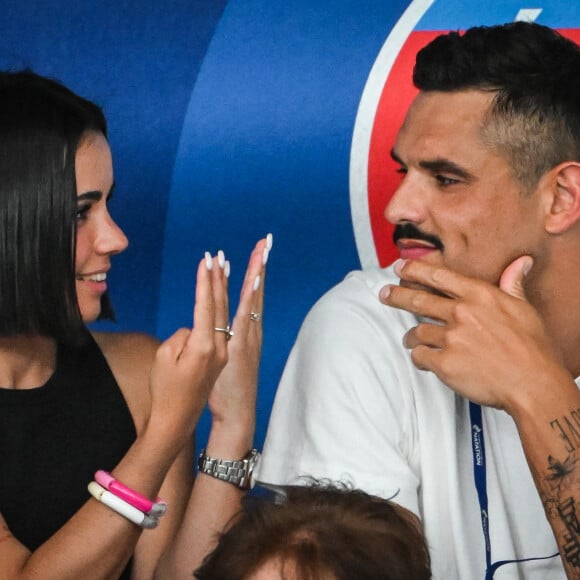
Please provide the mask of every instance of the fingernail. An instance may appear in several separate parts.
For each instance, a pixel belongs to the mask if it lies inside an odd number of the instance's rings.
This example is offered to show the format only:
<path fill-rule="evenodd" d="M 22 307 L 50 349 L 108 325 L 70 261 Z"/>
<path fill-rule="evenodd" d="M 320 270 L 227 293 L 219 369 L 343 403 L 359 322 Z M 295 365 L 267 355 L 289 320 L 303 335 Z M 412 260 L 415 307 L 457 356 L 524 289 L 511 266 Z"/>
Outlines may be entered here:
<path fill-rule="evenodd" d="M 213 261 L 210 253 L 206 251 L 204 256 L 205 256 L 206 267 L 208 270 L 212 270 L 213 265 Z"/>
<path fill-rule="evenodd" d="M 224 274 L 226 278 L 229 278 L 230 274 L 230 264 L 229 260 L 226 260 L 224 266 Z"/>
<path fill-rule="evenodd" d="M 268 260 L 269 254 L 269 249 L 266 247 L 265 247 L 263 252 L 262 261 L 263 265 L 266 265 Z"/>
<path fill-rule="evenodd" d="M 273 244 L 273 237 L 272 233 L 268 233 L 266 237 L 266 247 L 268 250 L 269 252 L 272 248 Z"/>
<path fill-rule="evenodd" d="M 402 269 L 406 263 L 406 260 L 399 258 L 393 264 L 393 268 L 394 272 L 398 275 L 400 275 Z"/>
<path fill-rule="evenodd" d="M 261 278 L 259 274 L 255 279 L 254 281 L 253 290 L 255 291 L 259 288 L 261 280 Z"/>
<path fill-rule="evenodd" d="M 390 294 L 391 290 L 391 286 L 387 285 L 382 288 L 381 289 L 379 292 L 379 297 L 382 301 L 383 300 L 387 299 Z"/>
<path fill-rule="evenodd" d="M 534 263 L 532 258 L 526 260 L 523 265 L 523 275 L 526 276 L 530 271 Z"/>
<path fill-rule="evenodd" d="M 218 259 L 219 268 L 224 269 L 225 263 L 225 256 L 223 251 L 221 250 L 219 250 L 217 255 Z"/>

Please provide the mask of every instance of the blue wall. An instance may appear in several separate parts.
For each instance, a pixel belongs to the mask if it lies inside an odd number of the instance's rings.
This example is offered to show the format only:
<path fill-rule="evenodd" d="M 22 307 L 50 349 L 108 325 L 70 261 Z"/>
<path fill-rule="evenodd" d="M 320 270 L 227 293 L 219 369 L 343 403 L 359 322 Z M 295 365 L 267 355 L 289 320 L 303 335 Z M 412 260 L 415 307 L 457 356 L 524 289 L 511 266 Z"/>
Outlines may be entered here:
<path fill-rule="evenodd" d="M 293 0 L 175 0 L 165 3 L 142 0 L 103 0 L 96 2 L 5 0 L 0 4 L 0 67 L 10 69 L 27 67 L 58 79 L 104 107 L 109 121 L 117 184 L 112 212 L 132 242 L 127 252 L 115 258 L 110 287 L 119 323 L 98 325 L 104 329 L 141 330 L 165 339 L 177 326 L 190 325 L 195 267 L 204 251 L 223 249 L 232 263 L 233 307 L 249 251 L 258 237 L 273 231 L 275 241 L 266 284 L 265 342 L 260 387 L 257 445 L 261 446 L 275 389 L 300 323 L 314 301 L 348 272 L 360 265 L 352 227 L 349 194 L 349 168 L 353 128 L 369 72 L 390 31 L 409 4 L 409 0 Z M 515 18 L 516 1 L 494 3 L 493 15 L 478 2 L 413 1 L 426 16 L 418 26 L 429 29 L 459 28 L 484 18 L 499 22 Z M 552 2 L 553 24 L 562 27 L 568 13 L 577 27 L 578 8 Z M 199 444 L 205 443 L 207 416 L 200 427 Z"/>

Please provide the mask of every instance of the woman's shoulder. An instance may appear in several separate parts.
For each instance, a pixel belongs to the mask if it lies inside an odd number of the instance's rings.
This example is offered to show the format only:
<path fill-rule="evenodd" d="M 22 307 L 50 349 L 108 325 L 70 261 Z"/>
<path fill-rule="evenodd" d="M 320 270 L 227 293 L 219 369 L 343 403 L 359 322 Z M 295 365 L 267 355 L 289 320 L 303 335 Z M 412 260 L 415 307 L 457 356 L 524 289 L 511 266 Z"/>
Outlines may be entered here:
<path fill-rule="evenodd" d="M 108 359 L 123 359 L 124 362 L 152 359 L 159 345 L 159 340 L 149 334 L 134 332 L 123 333 L 111 332 L 92 332 L 93 337 L 102 351 Z"/>
<path fill-rule="evenodd" d="M 151 368 L 159 342 L 155 337 L 144 333 L 124 333 L 92 332 L 93 337 L 101 350 L 126 400 L 138 431 L 147 419 L 150 406 L 149 377 Z"/>

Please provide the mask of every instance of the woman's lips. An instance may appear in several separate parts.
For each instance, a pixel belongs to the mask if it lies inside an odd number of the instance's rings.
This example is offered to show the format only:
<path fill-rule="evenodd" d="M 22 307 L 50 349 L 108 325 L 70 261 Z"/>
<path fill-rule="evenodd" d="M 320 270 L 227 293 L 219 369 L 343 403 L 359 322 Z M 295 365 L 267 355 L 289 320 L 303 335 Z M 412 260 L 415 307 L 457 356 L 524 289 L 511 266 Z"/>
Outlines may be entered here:
<path fill-rule="evenodd" d="M 107 276 L 106 272 L 101 272 L 88 275 L 76 275 L 77 282 L 82 282 L 85 288 L 89 288 L 93 291 L 100 294 L 104 293 L 107 289 Z"/>

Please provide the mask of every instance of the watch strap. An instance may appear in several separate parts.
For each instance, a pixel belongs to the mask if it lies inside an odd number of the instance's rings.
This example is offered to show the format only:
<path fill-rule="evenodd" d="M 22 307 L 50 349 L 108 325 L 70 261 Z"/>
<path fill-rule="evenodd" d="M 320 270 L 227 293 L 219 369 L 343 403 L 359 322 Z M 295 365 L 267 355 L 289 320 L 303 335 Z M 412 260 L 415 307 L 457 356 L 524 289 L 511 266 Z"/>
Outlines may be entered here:
<path fill-rule="evenodd" d="M 198 470 L 202 473 L 232 484 L 242 489 L 249 489 L 251 486 L 251 479 L 252 473 L 260 455 L 256 449 L 252 449 L 242 460 L 234 460 L 215 458 L 208 456 L 204 448 L 200 454 L 198 462 Z"/>

